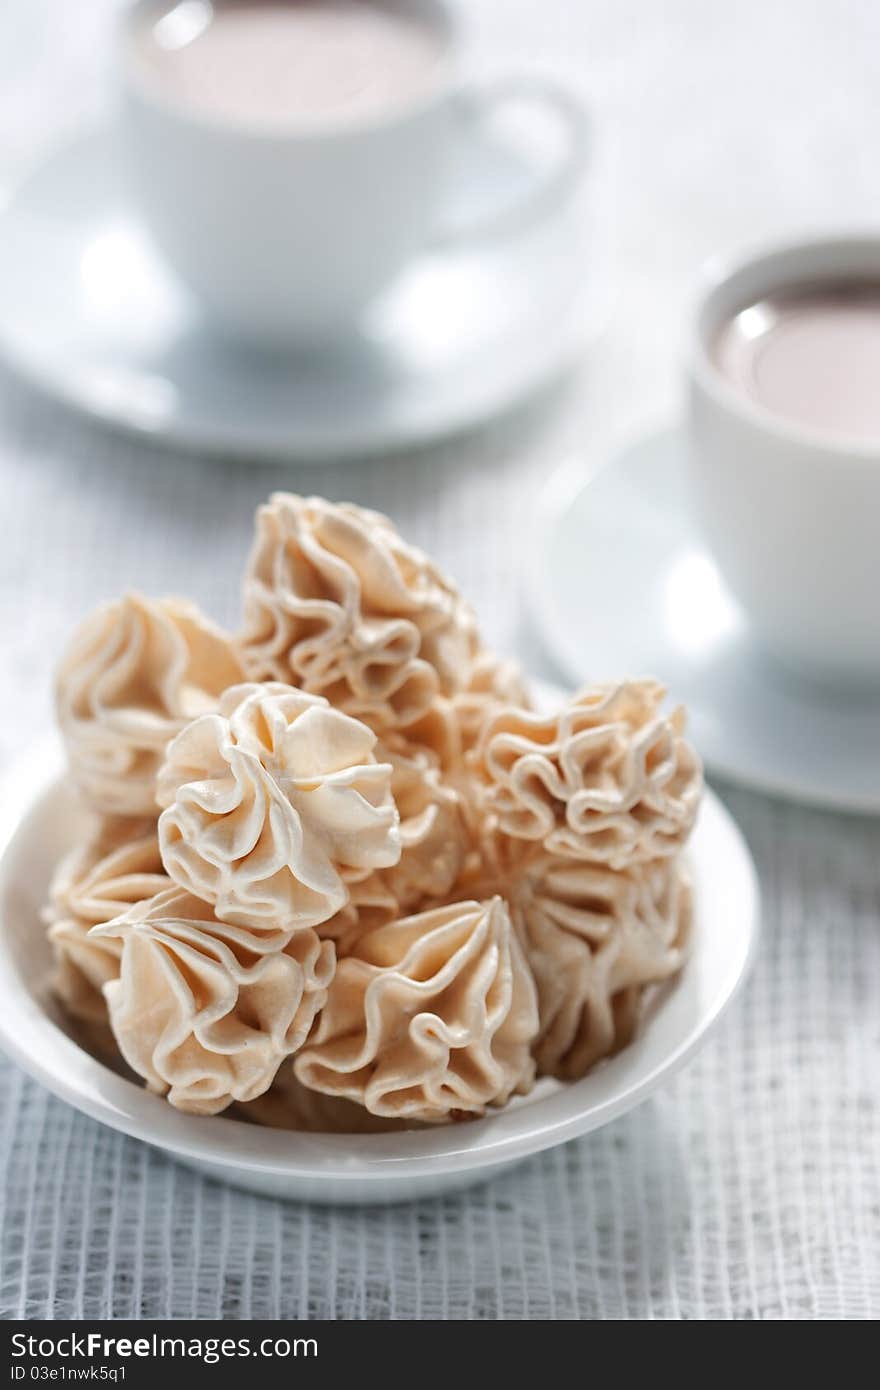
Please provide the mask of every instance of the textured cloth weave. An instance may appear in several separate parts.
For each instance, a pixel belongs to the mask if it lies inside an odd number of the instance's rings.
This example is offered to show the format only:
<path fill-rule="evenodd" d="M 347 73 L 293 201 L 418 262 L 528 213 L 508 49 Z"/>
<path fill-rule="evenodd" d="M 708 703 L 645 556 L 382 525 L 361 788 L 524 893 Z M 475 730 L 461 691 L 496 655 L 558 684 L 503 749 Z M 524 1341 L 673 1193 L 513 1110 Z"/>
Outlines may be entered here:
<path fill-rule="evenodd" d="M 80 1116 L 0 1059 L 0 1317 L 715 1318 L 863 1318 L 880 1314 L 880 822 L 804 810 L 720 785 L 756 854 L 764 896 L 765 940 L 752 982 L 706 1050 L 653 1100 L 602 1131 L 528 1162 L 489 1186 L 404 1208 L 342 1211 L 285 1204 L 223 1188 Z M 50 718 L 49 681 L 56 653 L 79 615 L 125 587 L 189 594 L 221 621 L 233 622 L 253 507 L 279 485 L 390 510 L 406 535 L 435 553 L 477 605 L 488 639 L 541 669 L 536 641 L 521 621 L 516 582 L 528 536 L 528 502 L 562 452 L 600 458 L 609 438 L 673 408 L 683 295 L 693 266 L 714 247 L 823 222 L 868 222 L 880 215 L 877 60 L 880 12 L 872 3 L 708 6 L 697 0 L 583 5 L 572 0 L 469 0 L 475 63 L 488 68 L 562 56 L 616 138 L 619 300 L 612 329 L 582 376 L 472 439 L 389 461 L 308 469 L 220 464 L 174 455 L 101 431 L 0 376 L 0 476 L 3 540 L 0 550 L 0 760 L 14 754 Z M 0 177 L 11 176 L 43 138 L 66 128 L 91 101 L 107 6 L 72 7 L 54 0 L 17 0 L 0 17 Z"/>

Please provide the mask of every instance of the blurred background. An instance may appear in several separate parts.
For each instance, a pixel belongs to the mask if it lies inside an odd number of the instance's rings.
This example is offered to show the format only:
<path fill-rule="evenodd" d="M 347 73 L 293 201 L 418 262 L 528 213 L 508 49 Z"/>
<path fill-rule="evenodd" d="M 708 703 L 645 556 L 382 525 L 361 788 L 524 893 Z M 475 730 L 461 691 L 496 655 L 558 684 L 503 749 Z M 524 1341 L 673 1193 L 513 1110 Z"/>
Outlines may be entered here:
<path fill-rule="evenodd" d="M 880 11 L 867 0 L 833 4 L 754 0 L 734 5 L 667 0 L 663 3 L 473 0 L 459 7 L 465 25 L 469 68 L 478 75 L 537 66 L 560 74 L 584 93 L 596 123 L 596 197 L 603 214 L 601 245 L 584 232 L 584 273 L 599 276 L 612 295 L 612 319 L 582 364 L 544 397 L 474 436 L 400 458 L 317 468 L 231 465 L 185 456 L 102 430 L 24 389 L 5 373 L 0 380 L 0 453 L 9 529 L 1 564 L 9 697 L 26 688 L 33 718 L 46 719 L 51 662 L 75 615 L 130 584 L 153 592 L 183 588 L 223 621 L 235 618 L 238 577 L 254 505 L 279 485 L 391 508 L 405 535 L 430 546 L 476 603 L 489 638 L 509 651 L 518 645 L 516 581 L 523 538 L 518 519 L 553 464 L 573 453 L 590 465 L 602 460 L 611 441 L 666 420 L 681 408 L 680 352 L 690 286 L 704 257 L 716 251 L 820 226 L 869 223 L 880 215 L 880 159 L 871 133 L 880 125 Z M 37 156 L 105 113 L 112 104 L 111 39 L 117 4 L 103 0 L 72 6 L 60 0 L 7 0 L 0 14 L 0 193 L 11 188 Z M 18 736 L 4 723 L 0 738 L 10 752 Z M 211 537 L 211 545 L 191 546 L 194 534 Z"/>

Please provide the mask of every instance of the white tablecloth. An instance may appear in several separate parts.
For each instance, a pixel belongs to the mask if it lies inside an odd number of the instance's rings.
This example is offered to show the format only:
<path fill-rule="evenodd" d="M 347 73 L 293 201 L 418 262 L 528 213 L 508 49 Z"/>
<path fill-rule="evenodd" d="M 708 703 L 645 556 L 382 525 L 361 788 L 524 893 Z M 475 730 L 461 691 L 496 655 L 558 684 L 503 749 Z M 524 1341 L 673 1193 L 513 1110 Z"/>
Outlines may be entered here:
<path fill-rule="evenodd" d="M 688 1070 L 641 1109 L 596 1134 L 535 1159 L 488 1187 L 403 1209 L 336 1211 L 277 1203 L 220 1187 L 79 1115 L 0 1061 L 0 1316 L 395 1317 L 863 1317 L 880 1314 L 880 1027 L 880 823 L 805 810 L 719 786 L 756 853 L 764 895 L 765 937 L 754 979 L 715 1038 Z M 880 212 L 880 9 L 875 4 L 616 0 L 470 0 L 467 10 L 476 67 L 561 63 L 592 99 L 615 158 L 617 308 L 612 330 L 586 370 L 548 398 L 460 443 L 378 463 L 290 469 L 185 458 L 99 430 L 0 376 L 0 630 L 0 758 L 14 753 L 49 720 L 52 663 L 74 620 L 97 601 L 128 586 L 190 593 L 221 620 L 233 621 L 252 508 L 275 487 L 320 491 L 391 511 L 406 535 L 432 549 L 473 599 L 494 642 L 537 663 L 537 643 L 521 624 L 516 582 L 528 536 L 527 503 L 562 452 L 595 457 L 613 435 L 675 411 L 684 293 L 694 265 L 713 248 L 810 225 L 876 221 Z M 108 4 L 10 0 L 0 16 L 0 180 L 13 177 L 42 143 L 100 107 Z"/>

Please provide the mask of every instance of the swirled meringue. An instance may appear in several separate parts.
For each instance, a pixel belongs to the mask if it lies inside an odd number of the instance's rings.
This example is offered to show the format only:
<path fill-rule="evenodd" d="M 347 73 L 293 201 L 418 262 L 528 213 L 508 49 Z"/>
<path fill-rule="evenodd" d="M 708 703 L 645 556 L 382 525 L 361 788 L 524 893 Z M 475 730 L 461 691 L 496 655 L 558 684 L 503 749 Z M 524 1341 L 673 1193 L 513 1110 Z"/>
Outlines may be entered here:
<path fill-rule="evenodd" d="M 555 718 L 509 710 L 492 718 L 484 729 L 479 750 L 479 766 L 487 784 L 486 803 L 502 832 L 518 839 L 539 842 L 549 853 L 606 864 L 616 869 L 678 853 L 690 833 L 698 808 L 702 785 L 700 761 L 683 737 L 684 713 L 680 708 L 668 715 L 660 711 L 665 689 L 653 681 L 632 681 L 616 685 L 600 685 L 583 690 Z"/>
<path fill-rule="evenodd" d="M 244 629 L 237 644 L 248 678 L 289 681 L 307 691 L 325 695 L 335 707 L 364 720 L 377 731 L 408 725 L 428 709 L 438 693 L 450 693 L 466 684 L 474 640 L 474 619 L 456 590 L 422 552 L 404 543 L 387 517 L 350 504 L 336 505 L 324 500 L 277 492 L 257 513 L 255 541 L 245 579 Z"/>
<path fill-rule="evenodd" d="M 94 835 L 62 859 L 50 884 L 50 901 L 44 912 L 55 959 L 54 991 L 70 1015 L 89 1023 L 106 1022 L 107 1010 L 102 991 L 105 984 L 118 976 L 121 947 L 117 940 L 92 938 L 89 930 L 118 916 L 132 905 L 152 896 L 170 883 L 162 867 L 155 821 L 112 819 L 101 823 Z"/>
<path fill-rule="evenodd" d="M 139 816 L 155 812 L 155 777 L 167 743 L 191 718 L 215 706 L 219 693 L 242 678 L 241 668 L 228 639 L 191 604 L 177 599 L 152 600 L 130 593 L 119 601 L 102 605 L 81 624 L 63 658 L 56 680 L 57 713 L 73 778 L 86 801 L 101 814 Z"/>
<path fill-rule="evenodd" d="M 402 915 L 407 915 L 425 900 L 439 900 L 450 892 L 461 870 L 466 850 L 466 835 L 458 793 L 442 782 L 439 772 L 424 751 L 414 749 L 401 740 L 392 739 L 380 745 L 379 754 L 392 766 L 391 791 L 400 816 L 401 855 L 398 864 L 382 872 L 382 878 L 397 902 Z"/>
<path fill-rule="evenodd" d="M 691 896 L 687 875 L 677 861 L 661 860 L 619 872 L 600 865 L 543 855 L 530 861 L 515 883 L 511 896 L 511 914 L 537 986 L 541 1028 L 533 1049 L 539 1072 L 567 1080 L 578 1079 L 597 1061 L 622 1047 L 632 1036 L 644 987 L 675 975 L 682 966 L 690 928 Z"/>
<path fill-rule="evenodd" d="M 320 936 L 335 943 L 337 960 L 348 954 L 359 937 L 400 917 L 401 913 L 397 899 L 387 883 L 385 872 L 376 871 L 366 876 L 344 872 L 343 878 L 348 888 L 348 899 L 344 906 L 329 919 L 316 927 Z"/>
<path fill-rule="evenodd" d="M 532 709 L 531 700 L 521 670 L 515 662 L 505 660 L 482 647 L 474 658 L 470 679 L 466 688 L 453 698 L 463 748 L 466 753 L 477 746 L 488 716 L 503 708 Z"/>
<path fill-rule="evenodd" d="M 447 881 L 425 882 L 426 897 L 438 901 L 493 895 L 502 879 L 492 876 L 492 867 L 503 857 L 504 845 L 492 845 L 494 824 L 486 805 L 486 779 L 478 770 L 477 750 L 483 730 L 491 719 L 513 705 L 524 712 L 530 708 L 529 697 L 517 666 L 479 647 L 475 653 L 468 687 L 451 697 L 438 697 L 426 715 L 395 736 L 396 742 L 389 745 L 397 748 L 417 766 L 427 767 L 426 778 L 442 788 L 446 807 L 436 829 L 437 843 L 442 835 L 447 847 L 449 873 Z M 405 849 L 399 870 L 406 871 L 408 859 Z M 406 816 L 401 805 L 402 827 L 405 838 Z M 403 789 L 395 788 L 400 805 Z"/>
<path fill-rule="evenodd" d="M 400 816 L 401 858 L 395 866 L 367 874 L 344 870 L 343 877 L 349 888 L 349 901 L 328 921 L 320 925 L 319 935 L 334 940 L 339 959 L 350 953 L 359 936 L 411 912 L 427 901 L 437 902 L 449 895 L 462 869 L 468 842 L 458 794 L 442 784 L 437 771 L 424 751 L 414 750 L 393 735 L 393 743 L 381 742 L 376 752 L 391 768 L 391 791 Z"/>
<path fill-rule="evenodd" d="M 155 1090 L 181 1110 L 204 1114 L 218 1113 L 234 1101 L 248 1101 L 268 1089 L 282 1061 L 300 1048 L 325 1000 L 335 963 L 333 944 L 321 941 L 309 927 L 280 935 L 255 931 L 216 920 L 210 906 L 175 886 L 134 907 L 114 921 L 93 929 L 92 938 L 117 941 L 121 948 L 120 974 L 104 987 L 112 1029 L 125 1060 Z"/>
<path fill-rule="evenodd" d="M 511 925 L 505 902 L 497 897 L 487 902 L 462 902 L 401 919 L 360 937 L 350 955 L 339 963 L 314 1035 L 293 1061 L 296 1075 L 306 1087 L 361 1102 L 372 1114 L 434 1122 L 482 1112 L 487 1106 L 504 1104 L 512 1093 L 529 1089 L 535 1072 L 529 1049 L 538 1025 L 534 984 Z"/>
<path fill-rule="evenodd" d="M 344 906 L 349 893 L 340 871 L 344 867 L 365 872 L 394 865 L 400 857 L 399 819 L 390 791 L 391 767 L 374 760 L 375 734 L 364 724 L 330 707 L 326 700 L 275 682 L 234 686 L 221 696 L 218 713 L 195 719 L 170 744 L 157 782 L 160 845 L 165 869 L 177 884 L 214 906 L 220 919 L 256 927 L 307 927 L 326 921 Z"/>
<path fill-rule="evenodd" d="M 506 709 L 531 710 L 531 701 L 516 663 L 503 661 L 487 650 L 476 647 L 467 684 L 452 696 L 437 698 L 423 716 L 404 731 L 402 736 L 412 748 L 428 754 L 447 785 L 468 787 L 473 755 L 489 718 Z"/>

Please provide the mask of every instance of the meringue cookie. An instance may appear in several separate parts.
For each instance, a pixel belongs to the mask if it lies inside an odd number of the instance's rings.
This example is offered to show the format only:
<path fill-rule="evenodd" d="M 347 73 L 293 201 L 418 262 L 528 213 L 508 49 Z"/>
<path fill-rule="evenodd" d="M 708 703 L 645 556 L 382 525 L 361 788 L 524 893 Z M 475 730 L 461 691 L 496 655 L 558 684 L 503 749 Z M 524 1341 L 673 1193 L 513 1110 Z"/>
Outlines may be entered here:
<path fill-rule="evenodd" d="M 395 864 L 401 855 L 398 815 L 390 791 L 391 767 L 374 759 L 375 734 L 364 724 L 330 707 L 326 700 L 278 683 L 237 685 L 223 693 L 218 712 L 193 720 L 170 745 L 158 778 L 157 801 L 164 809 L 158 823 L 164 868 L 176 883 L 213 906 L 221 920 L 262 928 L 314 926 L 331 918 L 347 901 L 348 891 L 340 870 L 344 867 L 365 873 Z"/>
<path fill-rule="evenodd" d="M 467 683 L 475 621 L 457 591 L 421 551 L 404 543 L 387 517 L 352 505 L 336 505 L 321 499 L 277 493 L 257 512 L 255 541 L 245 580 L 244 629 L 237 644 L 248 677 L 289 681 L 307 691 L 325 695 L 335 707 L 367 721 L 376 731 L 402 727 L 423 715 L 439 692 L 450 693 Z"/>
<path fill-rule="evenodd" d="M 497 897 L 487 902 L 462 902 L 404 918 L 360 937 L 352 954 L 340 962 L 313 1037 L 294 1059 L 295 1076 L 309 1088 L 361 1102 L 372 1114 L 436 1122 L 484 1111 L 487 1106 L 504 1104 L 512 1093 L 530 1088 L 535 1070 L 529 1049 L 538 1025 L 534 984 L 511 925 L 505 902 Z"/>
<path fill-rule="evenodd" d="M 525 710 L 532 709 L 530 696 L 520 668 L 515 662 L 505 660 L 488 650 L 480 647 L 473 661 L 470 679 L 465 690 L 455 697 L 462 737 L 466 749 L 476 747 L 487 715 L 501 707 L 514 707 Z"/>
<path fill-rule="evenodd" d="M 401 858 L 394 867 L 373 872 L 366 876 L 346 869 L 342 875 L 349 888 L 349 901 L 332 919 L 320 925 L 319 934 L 335 941 L 338 959 L 349 954 L 360 935 L 408 914 L 427 901 L 438 901 L 449 895 L 462 870 L 467 849 L 465 827 L 457 794 L 440 782 L 439 775 L 424 752 L 415 750 L 403 751 L 405 743 L 381 743 L 376 752 L 392 768 L 391 791 L 400 816 Z"/>
<path fill-rule="evenodd" d="M 540 1073 L 566 1080 L 577 1080 L 597 1061 L 622 1047 L 632 1037 L 644 988 L 675 975 L 683 965 L 691 920 L 691 894 L 687 876 L 677 861 L 656 861 L 621 872 L 602 866 L 542 855 L 530 861 L 511 891 L 511 915 L 537 986 L 541 1028 L 533 1049 Z"/>
<path fill-rule="evenodd" d="M 492 717 L 483 732 L 478 755 L 479 770 L 486 782 L 485 803 L 505 835 L 540 843 L 549 853 L 606 864 L 616 869 L 678 853 L 694 823 L 702 788 L 701 763 L 683 736 L 684 716 L 681 708 L 666 716 L 661 710 L 665 689 L 653 681 L 632 681 L 617 685 L 601 685 L 583 690 L 557 716 L 549 718 L 513 710 Z"/>
<path fill-rule="evenodd" d="M 333 944 L 321 941 L 310 928 L 265 934 L 218 921 L 208 905 L 175 886 L 134 907 L 114 921 L 93 929 L 92 938 L 117 941 L 121 948 L 120 977 L 104 986 L 112 1029 L 127 1063 L 156 1091 L 181 1110 L 204 1114 L 217 1114 L 233 1101 L 248 1101 L 268 1089 L 282 1061 L 300 1048 L 324 1002 L 335 964 Z"/>
<path fill-rule="evenodd" d="M 113 919 L 134 904 L 151 897 L 170 883 L 162 867 L 155 821 L 111 819 L 100 824 L 93 836 L 62 859 L 50 884 L 50 901 L 44 912 L 55 959 L 54 991 L 70 1014 L 88 1023 L 106 1022 L 107 1010 L 102 991 L 105 984 L 118 976 L 121 947 L 117 940 L 91 938 L 89 929 Z"/>
<path fill-rule="evenodd" d="M 476 648 L 468 687 L 450 697 L 439 696 L 423 717 L 387 740 L 389 761 L 395 749 L 414 766 L 424 767 L 427 786 L 440 786 L 443 800 L 434 812 L 435 827 L 422 844 L 415 833 L 411 850 L 407 853 L 407 814 L 402 803 L 404 786 L 392 784 L 401 811 L 404 848 L 398 873 L 405 874 L 433 847 L 445 847 L 446 878 L 436 875 L 432 880 L 423 873 L 419 881 L 423 889 L 422 905 L 472 897 L 481 899 L 503 890 L 504 878 L 493 874 L 493 867 L 505 857 L 503 845 L 491 844 L 495 827 L 486 803 L 486 781 L 477 768 L 477 749 L 482 732 L 491 718 L 514 703 L 522 710 L 529 710 L 529 698 L 516 664 L 502 661 L 484 649 Z M 402 910 L 415 910 L 418 901 L 401 897 Z M 416 805 L 415 794 L 408 803 Z"/>
<path fill-rule="evenodd" d="M 439 900 L 450 893 L 463 865 L 466 848 L 465 826 L 457 793 L 442 782 L 438 771 L 425 752 L 411 747 L 404 740 L 392 739 L 380 745 L 379 754 L 392 768 L 391 791 L 400 816 L 401 857 L 395 866 L 383 871 L 381 876 L 399 906 L 399 915 L 406 915 L 427 899 Z"/>
<path fill-rule="evenodd" d="M 400 917 L 401 913 L 397 899 L 387 883 L 385 871 L 376 871 L 366 876 L 345 871 L 342 876 L 349 890 L 348 902 L 332 917 L 316 928 L 321 938 L 334 941 L 338 960 L 348 954 L 360 936 Z"/>
<path fill-rule="evenodd" d="M 131 593 L 118 601 L 100 606 L 78 629 L 63 659 L 56 680 L 57 711 L 73 778 L 87 802 L 100 814 L 137 816 L 155 813 L 155 777 L 167 743 L 192 717 L 214 707 L 222 690 L 241 680 L 242 672 L 229 640 L 191 604 L 177 599 L 152 600 Z"/>
<path fill-rule="evenodd" d="M 512 706 L 521 710 L 530 710 L 531 702 L 516 663 L 503 661 L 484 649 L 476 647 L 472 660 L 469 679 L 465 687 L 450 697 L 439 696 L 420 719 L 404 730 L 402 735 L 410 746 L 428 754 L 448 785 L 469 784 L 472 757 L 486 724 L 491 717 Z"/>

